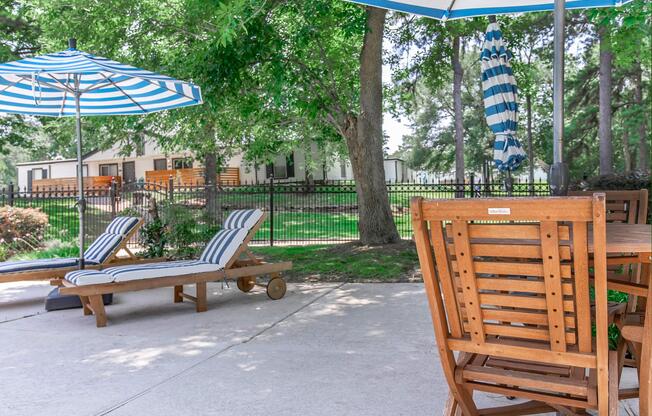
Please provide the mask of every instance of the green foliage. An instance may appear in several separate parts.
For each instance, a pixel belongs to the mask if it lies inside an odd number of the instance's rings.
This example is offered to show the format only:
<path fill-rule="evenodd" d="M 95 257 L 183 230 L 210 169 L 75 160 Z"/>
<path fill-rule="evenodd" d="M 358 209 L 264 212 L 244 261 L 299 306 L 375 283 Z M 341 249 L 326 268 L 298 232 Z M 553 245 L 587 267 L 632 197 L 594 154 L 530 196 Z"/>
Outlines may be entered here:
<path fill-rule="evenodd" d="M 48 224 L 48 216 L 39 209 L 31 208 L 23 208 L 6 206 L 0 207 L 0 244 L 5 246 L 5 251 L 18 252 L 26 250 L 32 250 L 39 246 L 43 241 Z"/>
<path fill-rule="evenodd" d="M 145 223 L 140 230 L 140 242 L 144 249 L 142 256 L 148 258 L 157 258 L 166 256 L 167 235 L 163 223 L 159 217 L 154 219 Z"/>

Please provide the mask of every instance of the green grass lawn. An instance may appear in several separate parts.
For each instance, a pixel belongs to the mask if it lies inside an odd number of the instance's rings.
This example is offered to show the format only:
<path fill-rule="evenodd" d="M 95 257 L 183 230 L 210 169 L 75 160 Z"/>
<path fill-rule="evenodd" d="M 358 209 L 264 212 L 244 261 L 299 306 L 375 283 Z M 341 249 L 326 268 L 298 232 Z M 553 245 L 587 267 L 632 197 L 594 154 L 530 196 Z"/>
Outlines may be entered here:
<path fill-rule="evenodd" d="M 414 274 L 418 266 L 418 257 L 413 243 L 407 241 L 396 244 L 378 247 L 369 247 L 351 243 L 332 245 L 291 246 L 283 247 L 255 247 L 251 250 L 271 262 L 293 261 L 293 270 L 287 274 L 291 280 L 308 281 L 345 281 L 368 282 L 382 282 L 419 281 L 421 277 Z"/>

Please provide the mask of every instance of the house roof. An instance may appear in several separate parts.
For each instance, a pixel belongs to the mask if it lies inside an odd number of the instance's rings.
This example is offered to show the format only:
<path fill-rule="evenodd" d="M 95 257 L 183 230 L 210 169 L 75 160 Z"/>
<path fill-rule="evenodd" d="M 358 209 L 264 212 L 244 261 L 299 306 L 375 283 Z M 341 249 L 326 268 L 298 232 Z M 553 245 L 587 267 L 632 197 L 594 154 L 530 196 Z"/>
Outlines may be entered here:
<path fill-rule="evenodd" d="M 76 158 L 70 158 L 66 159 L 56 159 L 46 160 L 34 161 L 18 163 L 15 165 L 17 166 L 42 165 L 47 164 L 65 163 L 76 162 Z"/>

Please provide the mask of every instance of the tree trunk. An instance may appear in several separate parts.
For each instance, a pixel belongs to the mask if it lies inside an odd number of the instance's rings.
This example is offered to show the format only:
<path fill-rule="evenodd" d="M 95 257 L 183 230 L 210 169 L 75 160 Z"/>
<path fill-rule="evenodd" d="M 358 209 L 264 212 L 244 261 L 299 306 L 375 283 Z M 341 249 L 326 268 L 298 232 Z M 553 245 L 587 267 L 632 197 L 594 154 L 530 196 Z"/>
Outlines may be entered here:
<path fill-rule="evenodd" d="M 624 157 L 624 172 L 628 172 L 632 170 L 632 157 L 629 146 L 629 132 L 626 125 L 622 133 L 623 159 Z"/>
<path fill-rule="evenodd" d="M 530 94 L 526 94 L 526 106 L 527 140 L 528 144 L 529 174 L 529 181 L 531 185 L 531 190 L 533 190 L 534 184 L 534 157 L 533 142 L 532 119 L 532 98 Z"/>
<path fill-rule="evenodd" d="M 463 119 L 463 115 L 461 91 L 463 75 L 463 69 L 460 60 L 460 37 L 456 35 L 453 39 L 453 44 L 452 63 L 454 76 L 453 81 L 454 127 L 455 125 L 455 164 L 456 180 L 457 184 L 464 184 L 464 142 Z M 458 197 L 463 195 L 463 190 L 460 194 L 458 191 Z"/>
<path fill-rule="evenodd" d="M 599 170 L 601 175 L 609 174 L 613 173 L 613 157 L 612 134 L 612 108 L 611 104 L 612 94 L 612 66 L 613 56 L 611 48 L 610 37 L 607 26 L 599 27 L 599 39 L 600 43 L 599 48 L 599 119 L 599 153 L 600 157 Z"/>
<path fill-rule="evenodd" d="M 372 7 L 367 7 L 366 12 L 367 32 L 365 36 L 360 58 L 360 112 L 357 118 L 352 115 L 348 116 L 342 129 L 345 135 L 355 181 L 358 200 L 360 241 L 365 245 L 376 245 L 394 243 L 400 239 L 392 215 L 385 181 L 382 124 L 383 109 L 382 96 L 382 42 L 386 10 Z"/>
<path fill-rule="evenodd" d="M 650 155 L 647 143 L 647 119 L 649 116 L 645 110 L 643 99 L 643 92 L 642 69 L 639 61 L 637 64 L 635 82 L 635 101 L 640 110 L 643 114 L 638 130 L 639 141 L 638 158 L 638 169 L 645 171 L 649 170 L 650 165 L 649 164 Z"/>
<path fill-rule="evenodd" d="M 217 155 L 214 153 L 210 153 L 205 156 L 204 161 L 205 186 L 206 206 L 206 215 L 209 222 L 214 223 L 218 221 L 218 209 L 217 196 L 216 181 L 218 168 L 217 165 Z"/>

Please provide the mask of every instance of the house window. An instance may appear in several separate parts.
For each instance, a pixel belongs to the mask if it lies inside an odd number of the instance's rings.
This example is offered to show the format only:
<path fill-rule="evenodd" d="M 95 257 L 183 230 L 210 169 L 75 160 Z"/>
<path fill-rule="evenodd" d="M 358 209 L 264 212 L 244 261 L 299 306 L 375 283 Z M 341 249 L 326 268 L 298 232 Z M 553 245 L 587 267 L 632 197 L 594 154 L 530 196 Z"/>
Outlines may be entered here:
<path fill-rule="evenodd" d="M 192 168 L 193 166 L 193 162 L 191 158 L 175 158 L 177 159 L 172 159 L 172 163 L 173 169 L 185 169 Z"/>
<path fill-rule="evenodd" d="M 38 169 L 32 169 L 32 176 L 33 180 L 47 179 L 48 175 L 48 170 L 46 169 L 36 168 Z"/>
<path fill-rule="evenodd" d="M 346 179 L 347 177 L 347 167 L 346 162 L 343 158 L 340 162 L 340 175 L 342 179 Z"/>
<path fill-rule="evenodd" d="M 102 176 L 111 176 L 113 177 L 118 176 L 118 164 L 103 164 L 99 165 L 99 175 Z"/>
<path fill-rule="evenodd" d="M 270 178 L 273 172 L 274 178 L 281 179 L 293 178 L 295 176 L 294 165 L 294 154 L 292 153 L 286 156 L 282 155 L 277 156 L 274 161 L 266 166 L 266 177 Z"/>
<path fill-rule="evenodd" d="M 156 171 L 167 170 L 167 159 L 156 159 L 153 161 L 154 165 L 154 170 Z"/>

